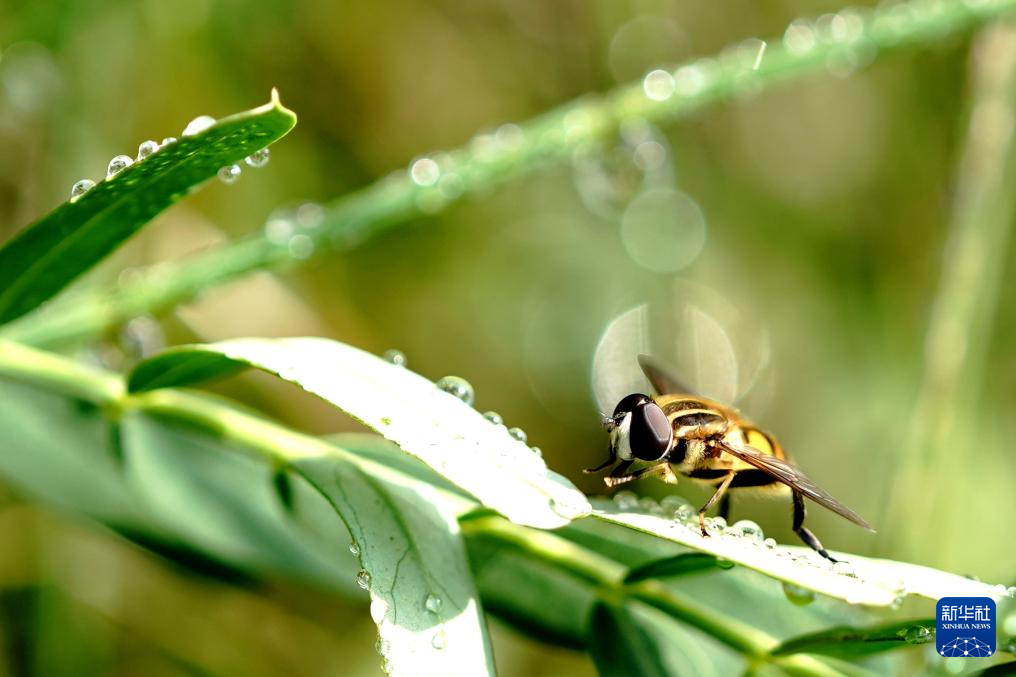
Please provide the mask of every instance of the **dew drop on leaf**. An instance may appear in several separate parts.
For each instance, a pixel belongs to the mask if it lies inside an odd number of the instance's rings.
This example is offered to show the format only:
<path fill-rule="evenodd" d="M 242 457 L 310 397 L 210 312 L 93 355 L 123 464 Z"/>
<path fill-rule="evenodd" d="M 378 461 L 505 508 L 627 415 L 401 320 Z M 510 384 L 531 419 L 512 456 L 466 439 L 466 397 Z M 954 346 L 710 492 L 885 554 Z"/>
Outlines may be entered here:
<path fill-rule="evenodd" d="M 95 182 L 89 179 L 82 179 L 73 185 L 70 192 L 70 197 L 72 201 L 78 198 L 95 186 Z"/>
<path fill-rule="evenodd" d="M 733 525 L 732 528 L 736 536 L 755 542 L 762 542 L 764 537 L 763 531 L 758 524 L 750 520 L 740 520 Z"/>
<path fill-rule="evenodd" d="M 732 561 L 722 558 L 717 558 L 716 563 L 717 566 L 722 569 L 728 570 L 733 568 L 735 564 Z"/>
<path fill-rule="evenodd" d="M 503 425 L 503 417 L 495 411 L 488 411 L 483 414 L 484 418 L 490 422 L 495 425 Z"/>
<path fill-rule="evenodd" d="M 438 650 L 443 650 L 447 645 L 447 636 L 444 629 L 439 629 L 434 634 L 431 641 L 432 647 Z"/>
<path fill-rule="evenodd" d="M 270 151 L 267 147 L 256 151 L 245 158 L 245 163 L 252 168 L 260 168 L 266 166 L 270 159 Z"/>
<path fill-rule="evenodd" d="M 538 457 L 542 458 L 543 457 L 543 453 L 541 448 L 537 446 L 532 446 L 531 449 L 532 453 Z"/>
<path fill-rule="evenodd" d="M 906 630 L 904 638 L 907 643 L 916 644 L 926 643 L 932 634 L 929 628 L 922 626 L 915 626 Z"/>
<path fill-rule="evenodd" d="M 518 427 L 513 427 L 508 430 L 509 435 L 514 439 L 520 442 L 525 443 L 528 439 L 527 435 L 524 430 Z"/>
<path fill-rule="evenodd" d="M 767 538 L 763 541 L 766 548 L 771 550 L 776 548 L 777 543 L 776 543 L 775 539 L 771 538 Z"/>
<path fill-rule="evenodd" d="M 359 544 L 355 541 L 351 541 L 349 545 L 349 550 L 352 555 L 357 557 L 360 555 L 361 551 Z"/>
<path fill-rule="evenodd" d="M 394 365 L 404 367 L 407 363 L 407 359 L 404 353 L 396 349 L 391 349 L 386 351 L 382 356 L 384 360 Z"/>
<path fill-rule="evenodd" d="M 187 137 L 196 135 L 215 124 L 215 120 L 213 117 L 206 115 L 202 115 L 191 120 L 186 126 L 182 132 L 182 136 Z"/>
<path fill-rule="evenodd" d="M 421 158 L 412 163 L 409 171 L 411 180 L 419 186 L 430 186 L 435 184 L 440 177 L 441 171 L 437 162 L 430 158 Z"/>
<path fill-rule="evenodd" d="M 111 159 L 107 168 L 107 178 L 111 178 L 133 164 L 134 160 L 130 157 L 126 155 L 118 155 Z"/>
<path fill-rule="evenodd" d="M 808 589 L 788 582 L 783 582 L 783 590 L 786 597 L 790 602 L 798 606 L 804 606 L 812 603 L 815 599 L 815 595 L 814 591 Z"/>
<path fill-rule="evenodd" d="M 614 501 L 617 507 L 621 510 L 627 511 L 635 509 L 638 505 L 638 499 L 637 495 L 630 491 L 619 491 L 613 498 Z"/>
<path fill-rule="evenodd" d="M 358 586 L 365 590 L 369 589 L 371 582 L 371 576 L 369 572 L 365 570 L 360 570 L 357 574 L 355 579 Z"/>
<path fill-rule="evenodd" d="M 375 624 L 380 624 L 384 619 L 387 613 L 388 607 L 387 603 L 381 597 L 375 597 L 370 604 L 370 614 L 372 619 Z"/>
<path fill-rule="evenodd" d="M 443 601 L 440 597 L 433 594 L 428 594 L 425 600 L 425 608 L 430 612 L 435 614 L 439 613 L 443 605 Z"/>
<path fill-rule="evenodd" d="M 239 179 L 241 174 L 241 170 L 240 166 L 236 164 L 232 164 L 223 167 L 218 170 L 218 177 L 221 182 L 227 184 L 231 184 L 236 183 Z"/>
<path fill-rule="evenodd" d="M 164 148 L 167 146 L 177 142 L 177 137 L 167 137 L 161 140 L 160 148 Z"/>
<path fill-rule="evenodd" d="M 385 639 L 379 634 L 375 643 L 375 648 L 378 654 L 383 657 L 387 657 L 391 651 L 391 645 L 390 641 Z"/>
<path fill-rule="evenodd" d="M 456 397 L 471 406 L 473 404 L 475 395 L 472 385 L 466 380 L 456 376 L 445 376 L 438 381 L 436 385 L 439 389 Z"/>
<path fill-rule="evenodd" d="M 139 161 L 143 160 L 158 151 L 160 147 L 156 141 L 152 140 L 146 140 L 139 145 L 137 159 Z"/>

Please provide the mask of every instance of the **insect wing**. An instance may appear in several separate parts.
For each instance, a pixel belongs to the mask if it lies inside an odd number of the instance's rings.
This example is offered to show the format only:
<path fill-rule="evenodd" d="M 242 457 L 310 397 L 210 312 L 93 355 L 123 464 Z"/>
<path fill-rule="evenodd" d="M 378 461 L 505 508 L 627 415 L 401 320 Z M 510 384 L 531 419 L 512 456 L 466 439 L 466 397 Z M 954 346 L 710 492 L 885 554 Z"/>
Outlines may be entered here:
<path fill-rule="evenodd" d="M 641 354 L 637 357 L 640 368 L 658 395 L 673 394 L 694 394 L 692 390 L 678 379 L 656 359 L 648 355 Z"/>
<path fill-rule="evenodd" d="M 764 472 L 826 508 L 870 531 L 875 531 L 864 519 L 835 499 L 815 484 L 796 466 L 774 456 L 763 454 L 752 448 L 732 445 L 724 442 L 720 444 L 723 451 L 736 457 Z"/>

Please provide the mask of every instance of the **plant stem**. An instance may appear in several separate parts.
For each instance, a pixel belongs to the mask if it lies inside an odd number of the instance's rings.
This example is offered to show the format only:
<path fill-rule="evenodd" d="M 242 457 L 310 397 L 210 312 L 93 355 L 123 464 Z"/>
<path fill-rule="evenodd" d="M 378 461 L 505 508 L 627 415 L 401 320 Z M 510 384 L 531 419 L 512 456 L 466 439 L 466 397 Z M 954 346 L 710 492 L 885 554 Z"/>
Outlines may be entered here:
<path fill-rule="evenodd" d="M 463 533 L 470 536 L 485 536 L 519 549 L 532 556 L 568 572 L 598 588 L 601 594 L 618 599 L 628 598 L 647 604 L 686 624 L 696 628 L 745 656 L 752 662 L 769 661 L 793 674 L 816 676 L 831 676 L 843 673 L 817 660 L 805 656 L 773 657 L 768 653 L 780 643 L 775 638 L 734 618 L 682 597 L 657 581 L 646 580 L 625 586 L 626 567 L 593 551 L 551 533 L 518 525 L 498 516 L 484 516 L 462 522 Z"/>
<path fill-rule="evenodd" d="M 686 117 L 714 104 L 754 93 L 775 84 L 832 67 L 855 68 L 868 63 L 878 52 L 926 42 L 945 34 L 981 24 L 1016 8 L 1016 0 L 932 2 L 917 1 L 887 5 L 877 10 L 847 9 L 826 21 L 793 23 L 783 38 L 760 54 L 758 40 L 725 50 L 716 58 L 702 59 L 599 95 L 584 96 L 520 126 L 506 125 L 496 134 L 481 134 L 461 149 L 435 154 L 413 169 L 401 171 L 325 206 L 321 220 L 302 224 L 295 220 L 293 225 L 315 241 L 317 252 L 328 247 L 344 250 L 423 213 L 437 213 L 464 196 L 474 194 L 546 166 L 568 162 L 576 150 L 601 143 L 627 123 L 639 121 L 664 122 Z M 296 263 L 287 243 L 258 232 L 238 242 L 210 249 L 179 263 L 156 266 L 118 290 L 56 301 L 48 312 L 37 313 L 5 329 L 6 337 L 37 345 L 53 345 L 92 338 L 138 314 L 162 312 L 197 296 L 200 292 L 253 271 Z"/>
<path fill-rule="evenodd" d="M 84 368 L 70 360 L 0 339 L 0 377 L 37 385 L 91 402 L 119 415 L 140 412 L 193 426 L 263 458 L 271 464 L 284 464 L 298 458 L 330 456 L 344 462 L 354 463 L 373 476 L 393 477 L 398 471 L 356 455 L 318 438 L 292 431 L 271 421 L 240 410 L 214 397 L 170 389 L 127 395 L 119 377 L 99 370 Z M 650 605 L 691 626 L 695 627 L 755 662 L 770 662 L 794 674 L 825 677 L 844 673 L 808 656 L 773 657 L 768 653 L 779 644 L 775 638 L 722 613 L 683 598 L 656 581 L 646 580 L 625 586 L 626 566 L 549 532 L 517 525 L 499 516 L 481 516 L 462 521 L 463 533 L 475 536 L 482 535 L 516 548 L 568 572 L 595 586 L 605 593 L 626 597 Z M 449 499 L 472 504 L 450 493 Z"/>
<path fill-rule="evenodd" d="M 971 53 L 972 87 L 967 136 L 958 171 L 955 202 L 944 251 L 938 290 L 933 300 L 925 342 L 922 381 L 914 411 L 911 430 L 899 467 L 883 537 L 892 541 L 895 552 L 928 560 L 929 548 L 943 545 L 923 538 L 910 525 L 918 521 L 937 524 L 946 532 L 955 511 L 941 501 L 955 478 L 945 471 L 957 446 L 969 447 L 972 424 L 977 423 L 989 340 L 999 297 L 1016 200 L 1012 187 L 1016 181 L 1016 26 L 999 24 L 980 35 Z M 976 453 L 975 445 L 963 453 Z"/>

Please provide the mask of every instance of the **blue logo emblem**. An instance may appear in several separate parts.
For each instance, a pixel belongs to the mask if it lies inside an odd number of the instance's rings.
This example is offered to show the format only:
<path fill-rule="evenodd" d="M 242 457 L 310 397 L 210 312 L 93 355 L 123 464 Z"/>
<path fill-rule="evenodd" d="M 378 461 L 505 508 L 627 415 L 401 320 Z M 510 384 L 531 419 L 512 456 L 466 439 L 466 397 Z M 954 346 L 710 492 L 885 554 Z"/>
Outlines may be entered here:
<path fill-rule="evenodd" d="M 987 657 L 994 654 L 996 647 L 996 603 L 989 597 L 944 597 L 937 602 L 936 613 L 937 619 L 936 648 L 942 657 Z"/>

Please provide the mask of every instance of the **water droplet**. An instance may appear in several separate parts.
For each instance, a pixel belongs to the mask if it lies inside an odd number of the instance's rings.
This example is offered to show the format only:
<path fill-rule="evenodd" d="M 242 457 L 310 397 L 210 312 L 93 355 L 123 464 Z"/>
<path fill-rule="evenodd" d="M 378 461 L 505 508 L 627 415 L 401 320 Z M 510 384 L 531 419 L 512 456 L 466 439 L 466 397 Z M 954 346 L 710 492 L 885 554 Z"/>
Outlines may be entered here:
<path fill-rule="evenodd" d="M 902 607 L 904 600 L 904 596 L 897 596 L 889 606 L 890 610 L 898 610 Z"/>
<path fill-rule="evenodd" d="M 667 495 L 660 500 L 660 506 L 664 511 L 666 513 L 673 515 L 679 508 L 688 503 L 685 499 L 677 495 Z"/>
<path fill-rule="evenodd" d="M 581 504 L 570 496 L 560 496 L 551 499 L 549 503 L 551 510 L 559 516 L 567 520 L 572 520 L 587 514 L 587 510 L 588 504 Z"/>
<path fill-rule="evenodd" d="M 526 443 L 528 438 L 524 430 L 518 427 L 513 427 L 508 429 L 508 432 L 511 437 L 519 442 Z"/>
<path fill-rule="evenodd" d="M 536 456 L 540 458 L 544 457 L 543 456 L 543 453 L 541 448 L 537 446 L 533 446 L 532 448 L 531 446 L 531 452 Z"/>
<path fill-rule="evenodd" d="M 143 160 L 158 151 L 160 147 L 156 141 L 152 140 L 146 140 L 139 145 L 137 159 L 139 161 Z"/>
<path fill-rule="evenodd" d="M 774 538 L 767 538 L 764 540 L 764 544 L 767 549 L 775 549 L 777 544 Z"/>
<path fill-rule="evenodd" d="M 814 591 L 788 582 L 783 582 L 783 590 L 786 597 L 790 602 L 796 605 L 801 606 L 807 605 L 811 603 L 815 600 L 815 595 Z"/>
<path fill-rule="evenodd" d="M 177 142 L 177 137 L 165 137 L 161 142 L 160 147 L 163 148 L 167 146 Z"/>
<path fill-rule="evenodd" d="M 615 494 L 613 498 L 616 505 L 620 510 L 629 511 L 637 508 L 639 501 L 638 497 L 634 492 L 623 490 Z"/>
<path fill-rule="evenodd" d="M 717 516 L 712 518 L 707 519 L 707 525 L 711 530 L 719 532 L 724 530 L 727 526 L 726 519 L 720 516 Z"/>
<path fill-rule="evenodd" d="M 241 170 L 240 166 L 236 164 L 221 167 L 218 171 L 218 177 L 220 181 L 226 184 L 231 184 L 236 183 L 239 179 L 241 174 Z"/>
<path fill-rule="evenodd" d="M 193 119 L 187 124 L 182 133 L 183 138 L 196 135 L 214 125 L 216 121 L 213 117 L 207 115 L 203 115 Z"/>
<path fill-rule="evenodd" d="M 675 91 L 683 96 L 694 96 L 702 92 L 713 81 L 715 69 L 715 63 L 709 60 L 703 60 L 694 64 L 681 67 L 674 73 L 674 83 Z"/>
<path fill-rule="evenodd" d="M 783 43 L 786 50 L 789 54 L 797 56 L 805 54 L 813 49 L 816 44 L 816 37 L 814 29 L 808 21 L 802 20 L 795 20 L 788 27 L 785 32 L 783 39 Z"/>
<path fill-rule="evenodd" d="M 515 124 L 508 123 L 500 126 L 495 133 L 495 141 L 501 148 L 510 150 L 517 148 L 522 144 L 524 137 L 524 133 L 521 127 Z"/>
<path fill-rule="evenodd" d="M 915 626 L 905 630 L 904 638 L 907 643 L 914 644 L 920 644 L 928 642 L 932 634 L 929 628 L 924 626 Z"/>
<path fill-rule="evenodd" d="M 443 601 L 440 597 L 433 594 L 428 594 L 425 600 L 425 608 L 430 612 L 435 614 L 439 613 L 443 605 Z"/>
<path fill-rule="evenodd" d="M 722 569 L 728 570 L 734 567 L 735 563 L 722 557 L 718 557 L 716 561 L 717 566 Z"/>
<path fill-rule="evenodd" d="M 468 405 L 472 405 L 474 401 L 475 395 L 473 388 L 470 383 L 461 377 L 453 376 L 445 376 L 439 380 L 436 384 L 439 389 L 456 397 Z"/>
<path fill-rule="evenodd" d="M 673 95 L 675 90 L 675 80 L 673 75 L 665 70 L 657 69 L 648 73 L 643 80 L 643 88 L 644 92 L 648 98 L 654 101 L 665 101 Z"/>
<path fill-rule="evenodd" d="M 80 197 L 89 190 L 95 186 L 95 182 L 89 179 L 83 179 L 76 182 L 72 187 L 70 193 L 70 199 L 73 201 Z"/>
<path fill-rule="evenodd" d="M 483 414 L 483 417 L 491 423 L 495 425 L 503 425 L 504 421 L 501 415 L 494 411 L 488 411 Z"/>
<path fill-rule="evenodd" d="M 656 500 L 649 496 L 643 497 L 639 500 L 639 508 L 646 513 L 656 515 L 663 515 L 663 510 Z"/>
<path fill-rule="evenodd" d="M 391 675 L 394 671 L 394 663 L 389 659 L 385 659 L 382 664 L 382 671 L 386 674 Z"/>
<path fill-rule="evenodd" d="M 420 186 L 432 186 L 440 179 L 441 170 L 436 161 L 430 158 L 420 158 L 412 163 L 410 167 L 410 177 L 414 183 Z"/>
<path fill-rule="evenodd" d="M 407 363 L 407 359 L 404 353 L 396 349 L 391 349 L 384 352 L 382 357 L 386 361 L 397 366 L 405 367 Z"/>
<path fill-rule="evenodd" d="M 369 572 L 365 570 L 360 570 L 357 574 L 355 579 L 358 586 L 365 590 L 369 589 L 371 582 L 371 576 Z"/>
<path fill-rule="evenodd" d="M 674 514 L 674 520 L 685 524 L 689 523 L 693 520 L 697 520 L 697 511 L 688 503 L 677 508 Z"/>
<path fill-rule="evenodd" d="M 757 543 L 763 542 L 764 534 L 760 526 L 756 523 L 750 520 L 740 520 L 733 525 L 732 529 L 736 536 L 750 540 Z"/>
<path fill-rule="evenodd" d="M 267 165 L 270 159 L 270 151 L 267 147 L 256 151 L 245 158 L 245 163 L 252 168 L 261 168 Z"/>
<path fill-rule="evenodd" d="M 308 258 L 313 255 L 315 248 L 314 240 L 309 236 L 303 233 L 299 233 L 292 236 L 287 244 L 288 251 L 291 257 L 298 260 L 303 260 Z"/>
<path fill-rule="evenodd" d="M 111 159 L 108 165 L 107 172 L 107 178 L 111 178 L 133 164 L 134 160 L 130 157 L 125 155 L 118 155 Z"/>
<path fill-rule="evenodd" d="M 434 649 L 443 650 L 447 645 L 447 636 L 444 629 L 439 629 L 433 636 L 431 642 Z"/>
<path fill-rule="evenodd" d="M 380 624 L 384 619 L 387 613 L 388 605 L 383 598 L 377 597 L 372 600 L 370 606 L 370 614 L 372 619 L 375 624 Z"/>
<path fill-rule="evenodd" d="M 375 651 L 382 657 L 387 657 L 391 651 L 391 643 L 389 640 L 385 639 L 379 634 L 377 637 L 375 644 Z"/>
<path fill-rule="evenodd" d="M 351 541 L 349 545 L 349 551 L 353 556 L 357 557 L 360 555 L 361 551 L 359 544 L 355 541 Z"/>

